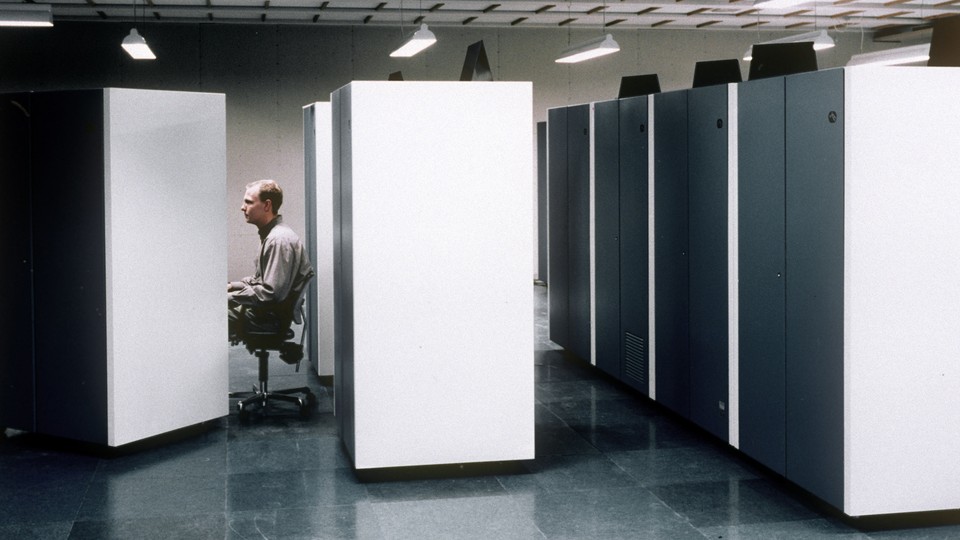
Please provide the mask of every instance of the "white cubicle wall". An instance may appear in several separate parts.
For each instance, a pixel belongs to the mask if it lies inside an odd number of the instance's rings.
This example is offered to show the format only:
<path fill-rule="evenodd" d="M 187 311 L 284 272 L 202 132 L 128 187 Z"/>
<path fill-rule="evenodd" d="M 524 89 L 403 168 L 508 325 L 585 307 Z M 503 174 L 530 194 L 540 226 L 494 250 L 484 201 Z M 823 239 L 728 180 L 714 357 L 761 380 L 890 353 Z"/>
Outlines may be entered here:
<path fill-rule="evenodd" d="M 335 220 L 340 226 L 336 252 L 338 301 L 336 308 L 337 350 L 337 415 L 346 447 L 357 469 L 528 459 L 534 458 L 534 425 L 532 243 L 532 91 L 530 83 L 354 82 L 333 93 Z"/>
<path fill-rule="evenodd" d="M 960 507 L 960 468 L 955 451 L 960 445 L 960 267 L 960 222 L 956 218 L 960 195 L 957 171 L 960 166 L 960 111 L 956 104 L 960 73 L 956 68 L 891 68 L 859 67 L 844 69 L 846 125 L 844 207 L 844 429 L 845 512 L 852 515 L 951 509 Z"/>
<path fill-rule="evenodd" d="M 314 284 L 315 294 L 311 300 L 309 323 L 312 334 L 309 339 L 309 357 L 318 375 L 322 377 L 334 376 L 334 338 L 333 325 L 334 303 L 333 242 L 333 181 L 331 107 L 330 102 L 317 102 L 304 107 L 304 156 L 305 190 L 307 202 L 307 226 L 306 237 L 311 260 L 316 273 Z"/>
<path fill-rule="evenodd" d="M 107 309 L 108 445 L 117 446 L 228 414 L 228 371 L 224 288 L 227 272 L 225 105 L 225 95 L 217 94 L 121 89 L 104 89 L 105 210 Z"/>

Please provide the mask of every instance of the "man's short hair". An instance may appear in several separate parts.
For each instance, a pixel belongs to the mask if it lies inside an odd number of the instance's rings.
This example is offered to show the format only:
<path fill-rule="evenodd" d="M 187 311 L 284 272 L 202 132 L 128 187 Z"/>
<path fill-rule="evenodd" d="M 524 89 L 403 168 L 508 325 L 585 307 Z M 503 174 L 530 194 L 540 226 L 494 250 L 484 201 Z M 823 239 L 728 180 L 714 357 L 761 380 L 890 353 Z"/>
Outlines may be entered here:
<path fill-rule="evenodd" d="M 251 182 L 245 189 L 258 188 L 258 197 L 261 201 L 272 200 L 272 208 L 274 213 L 278 213 L 283 201 L 283 192 L 279 185 L 272 179 L 264 179 Z"/>

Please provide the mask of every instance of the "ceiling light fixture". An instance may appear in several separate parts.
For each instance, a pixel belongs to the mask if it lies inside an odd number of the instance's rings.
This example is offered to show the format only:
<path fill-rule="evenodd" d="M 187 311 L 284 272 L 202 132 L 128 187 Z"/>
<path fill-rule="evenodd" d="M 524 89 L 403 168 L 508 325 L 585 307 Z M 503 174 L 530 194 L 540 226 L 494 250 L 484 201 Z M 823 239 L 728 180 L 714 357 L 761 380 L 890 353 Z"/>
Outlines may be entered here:
<path fill-rule="evenodd" d="M 929 59 L 930 43 L 893 48 L 874 52 L 855 54 L 845 66 L 871 65 L 887 66 L 926 63 Z"/>
<path fill-rule="evenodd" d="M 437 40 L 433 32 L 428 29 L 427 24 L 422 23 L 419 29 L 402 45 L 390 54 L 391 57 L 411 57 L 434 44 Z"/>
<path fill-rule="evenodd" d="M 813 42 L 813 49 L 817 51 L 831 48 L 835 46 L 835 42 L 829 35 L 826 30 L 821 30 L 775 39 L 758 43 L 764 45 L 768 44 L 785 43 Z M 752 46 L 748 48 L 743 57 L 744 62 L 752 60 Z"/>
<path fill-rule="evenodd" d="M 587 41 L 567 48 L 562 53 L 555 61 L 558 63 L 575 63 L 617 52 L 620 50 L 619 44 L 613 39 L 612 34 L 606 34 L 605 36 Z"/>
<path fill-rule="evenodd" d="M 156 59 L 156 56 L 147 44 L 145 40 L 137 31 L 135 27 L 131 29 L 129 35 L 124 38 L 121 45 L 124 50 L 135 60 L 151 60 Z M 134 23 L 136 24 L 137 17 L 136 0 L 133 1 L 134 12 Z"/>
<path fill-rule="evenodd" d="M 760 0 L 753 4 L 753 8 L 766 9 L 777 9 L 792 8 L 801 5 L 810 3 L 816 0 Z"/>
<path fill-rule="evenodd" d="M 4 4 L 0 11 L 0 26 L 27 27 L 53 27 L 51 5 L 47 4 Z"/>
<path fill-rule="evenodd" d="M 140 60 L 150 60 L 157 59 L 155 55 L 147 44 L 144 38 L 137 32 L 136 28 L 132 28 L 129 35 L 125 37 L 122 43 L 123 48 L 133 59 Z"/>

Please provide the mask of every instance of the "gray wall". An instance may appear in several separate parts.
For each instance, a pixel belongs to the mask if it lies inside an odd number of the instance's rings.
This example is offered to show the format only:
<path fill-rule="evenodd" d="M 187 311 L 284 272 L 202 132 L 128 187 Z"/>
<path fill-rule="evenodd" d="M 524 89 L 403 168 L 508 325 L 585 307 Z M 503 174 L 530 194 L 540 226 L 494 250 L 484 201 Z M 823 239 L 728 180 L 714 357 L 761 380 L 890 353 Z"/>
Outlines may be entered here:
<path fill-rule="evenodd" d="M 232 280 L 250 274 L 258 243 L 255 229 L 245 223 L 239 209 L 245 183 L 259 178 L 274 177 L 285 189 L 289 203 L 281 211 L 294 229 L 303 232 L 303 195 L 302 106 L 317 101 L 328 101 L 330 92 L 353 80 L 385 80 L 390 72 L 402 70 L 406 80 L 457 80 L 468 44 L 483 39 L 496 80 L 532 80 L 535 97 L 530 137 L 535 138 L 535 122 L 546 120 L 546 108 L 615 98 L 621 75 L 658 73 L 664 91 L 690 87 L 695 61 L 739 57 L 751 43 L 783 35 L 753 31 L 611 30 L 622 47 L 619 54 L 574 66 L 556 64 L 553 59 L 566 45 L 600 35 L 598 30 L 432 27 L 440 42 L 412 59 L 391 59 L 388 54 L 400 41 L 399 27 L 328 27 L 273 25 L 185 24 L 138 24 L 138 29 L 159 57 L 155 62 L 134 62 L 126 57 L 119 45 L 131 25 L 108 23 L 58 23 L 51 29 L 0 29 L 0 92 L 75 88 L 122 87 L 218 92 L 227 94 L 227 161 L 229 224 L 229 275 Z M 817 54 L 821 68 L 841 66 L 853 53 L 877 49 L 858 33 L 833 34 L 838 47 Z M 176 219 L 176 209 L 164 208 L 170 219 Z"/>

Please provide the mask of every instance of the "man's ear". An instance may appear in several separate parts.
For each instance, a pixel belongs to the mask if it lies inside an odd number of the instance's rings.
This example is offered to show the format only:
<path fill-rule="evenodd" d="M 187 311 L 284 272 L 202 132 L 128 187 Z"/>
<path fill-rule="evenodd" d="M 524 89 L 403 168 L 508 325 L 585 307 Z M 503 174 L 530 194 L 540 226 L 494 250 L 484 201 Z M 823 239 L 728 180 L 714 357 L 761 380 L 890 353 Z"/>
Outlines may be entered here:
<path fill-rule="evenodd" d="M 272 204 L 272 200 L 270 199 L 264 199 L 264 208 L 266 212 L 268 212 L 272 213 L 273 211 Z"/>

